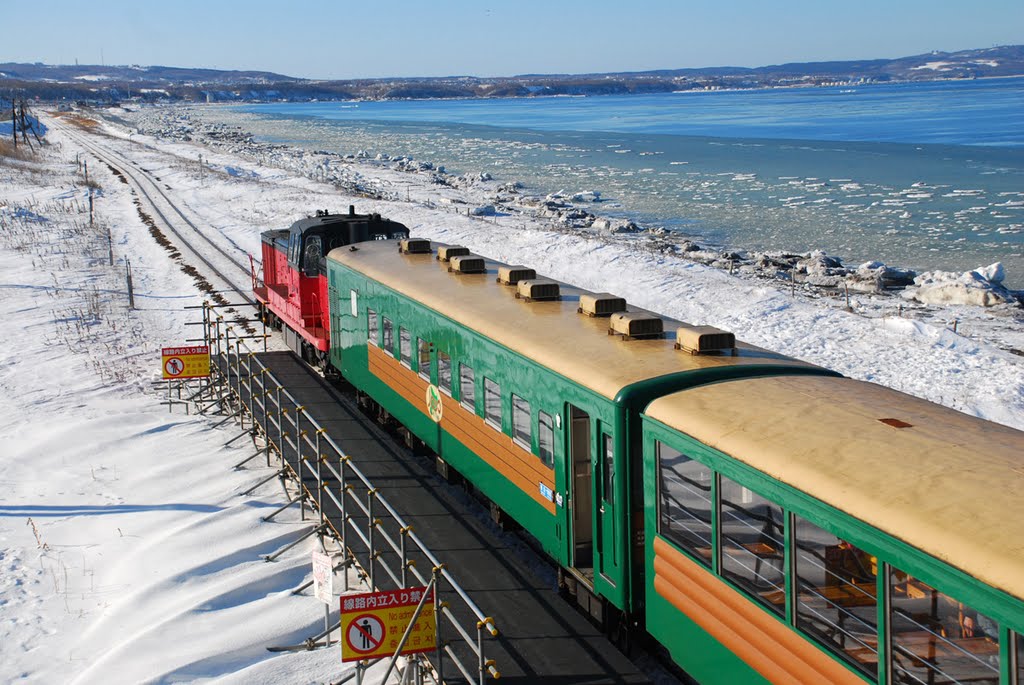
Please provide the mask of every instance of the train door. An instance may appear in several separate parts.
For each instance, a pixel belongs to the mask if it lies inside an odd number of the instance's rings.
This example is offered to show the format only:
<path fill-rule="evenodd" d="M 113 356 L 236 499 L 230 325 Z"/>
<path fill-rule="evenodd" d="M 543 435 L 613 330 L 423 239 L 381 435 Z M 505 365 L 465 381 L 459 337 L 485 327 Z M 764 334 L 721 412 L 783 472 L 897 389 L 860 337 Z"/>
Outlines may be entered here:
<path fill-rule="evenodd" d="M 567 405 L 568 440 L 571 468 L 570 498 L 573 551 L 571 565 L 587 578 L 593 581 L 593 516 L 591 438 L 591 421 L 588 413 L 572 405 Z"/>
<path fill-rule="evenodd" d="M 609 433 L 599 431 L 598 456 L 596 467 L 598 481 L 596 490 L 597 504 L 597 522 L 598 570 L 604 580 L 614 587 L 620 574 L 619 567 L 621 562 L 618 551 L 616 525 L 617 464 L 615 459 L 614 440 Z"/>

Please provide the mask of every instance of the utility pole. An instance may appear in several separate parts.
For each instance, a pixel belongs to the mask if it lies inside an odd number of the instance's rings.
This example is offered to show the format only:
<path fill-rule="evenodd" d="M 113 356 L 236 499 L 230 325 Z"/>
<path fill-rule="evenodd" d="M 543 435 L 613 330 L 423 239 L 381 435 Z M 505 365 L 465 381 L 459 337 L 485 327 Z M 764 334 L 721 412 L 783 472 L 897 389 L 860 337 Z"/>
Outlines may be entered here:
<path fill-rule="evenodd" d="M 132 272 L 130 261 L 126 259 L 126 275 L 127 287 L 129 302 L 129 308 L 134 311 L 135 307 L 132 274 Z"/>
<path fill-rule="evenodd" d="M 11 109 L 12 135 L 14 147 L 17 150 L 17 124 L 15 102 L 12 94 Z"/>
<path fill-rule="evenodd" d="M 23 142 L 31 149 L 32 148 L 31 143 L 28 137 L 28 128 L 29 128 L 25 111 L 25 103 L 23 99 L 20 104 L 20 122 L 22 138 Z"/>

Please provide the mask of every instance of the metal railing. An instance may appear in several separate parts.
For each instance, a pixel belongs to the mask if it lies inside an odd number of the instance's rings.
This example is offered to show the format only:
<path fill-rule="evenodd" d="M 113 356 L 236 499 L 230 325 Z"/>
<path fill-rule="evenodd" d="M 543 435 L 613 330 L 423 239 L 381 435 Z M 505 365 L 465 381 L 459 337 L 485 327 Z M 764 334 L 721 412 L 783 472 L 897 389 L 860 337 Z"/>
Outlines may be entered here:
<path fill-rule="evenodd" d="M 495 620 L 484 614 L 441 561 L 423 543 L 410 523 L 394 508 L 357 466 L 357 459 L 344 450 L 275 377 L 247 342 L 257 338 L 265 349 L 266 334 L 239 333 L 235 323 L 228 323 L 216 312 L 224 306 L 204 304 L 204 334 L 210 346 L 214 380 L 236 404 L 231 414 L 256 438 L 263 438 L 263 447 L 235 468 L 264 454 L 267 466 L 278 466 L 274 473 L 242 494 L 248 494 L 278 477 L 298 490 L 292 500 L 265 518 L 269 520 L 296 502 L 305 521 L 307 506 L 317 524 L 299 539 L 266 559 L 270 561 L 312 535 L 331 538 L 340 546 L 344 560 L 335 567 L 346 571 L 352 566 L 371 590 L 434 584 L 437 650 L 427 657 L 433 669 L 432 678 L 438 683 L 445 683 L 446 662 L 451 663 L 468 683 L 483 684 L 487 677 L 500 678 L 500 672 L 485 653 L 485 635 L 498 636 Z M 329 635 L 338 625 L 310 640 L 314 641 Z M 343 573 L 345 591 L 349 589 L 348 573 Z"/>

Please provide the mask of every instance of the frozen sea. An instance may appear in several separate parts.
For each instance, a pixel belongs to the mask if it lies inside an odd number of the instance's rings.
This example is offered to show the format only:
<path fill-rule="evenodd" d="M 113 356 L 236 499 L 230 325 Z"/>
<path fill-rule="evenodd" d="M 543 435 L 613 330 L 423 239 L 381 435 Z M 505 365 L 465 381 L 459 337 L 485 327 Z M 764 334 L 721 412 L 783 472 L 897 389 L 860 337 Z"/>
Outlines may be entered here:
<path fill-rule="evenodd" d="M 801 252 L 819 248 L 852 264 L 875 259 L 903 268 L 962 271 L 1002 261 L 1010 288 L 1024 288 L 1024 78 L 906 84 L 880 84 L 742 91 L 710 91 L 647 95 L 476 100 L 384 101 L 251 105 L 219 110 L 216 116 L 241 125 L 263 140 L 347 154 L 359 151 L 409 156 L 460 173 L 488 172 L 499 181 L 522 181 L 528 193 L 599 191 L 603 200 L 588 210 L 604 216 L 631 218 L 646 226 L 664 226 L 707 244 L 730 249 L 768 249 Z"/>

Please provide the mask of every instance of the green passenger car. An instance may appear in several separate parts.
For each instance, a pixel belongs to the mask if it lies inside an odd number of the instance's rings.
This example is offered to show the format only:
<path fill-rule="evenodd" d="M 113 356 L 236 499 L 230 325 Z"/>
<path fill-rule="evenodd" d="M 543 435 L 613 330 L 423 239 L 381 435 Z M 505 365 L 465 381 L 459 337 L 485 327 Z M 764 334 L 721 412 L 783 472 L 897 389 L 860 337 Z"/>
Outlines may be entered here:
<path fill-rule="evenodd" d="M 675 348 L 678 322 L 656 319 L 666 335 L 611 335 L 607 312 L 587 312 L 583 306 L 595 293 L 538 278 L 526 267 L 511 267 L 471 255 L 467 250 L 413 242 L 376 241 L 330 252 L 327 265 L 331 312 L 331 361 L 351 383 L 426 444 L 446 467 L 454 469 L 537 539 L 562 568 L 591 611 L 607 622 L 640 615 L 643 604 L 642 492 L 640 449 L 640 413 L 655 396 L 697 384 L 744 376 L 832 373 L 808 364 L 739 342 L 724 354 L 701 355 Z M 622 303 L 621 310 L 649 324 L 657 317 Z"/>
<path fill-rule="evenodd" d="M 690 389 L 656 399 L 644 412 L 644 463 L 648 630 L 701 683 L 981 683 L 1010 685 L 1024 682 L 1024 520 L 1019 487 L 1024 471 L 1024 433 L 867 383 L 827 377 L 745 379 Z"/>

